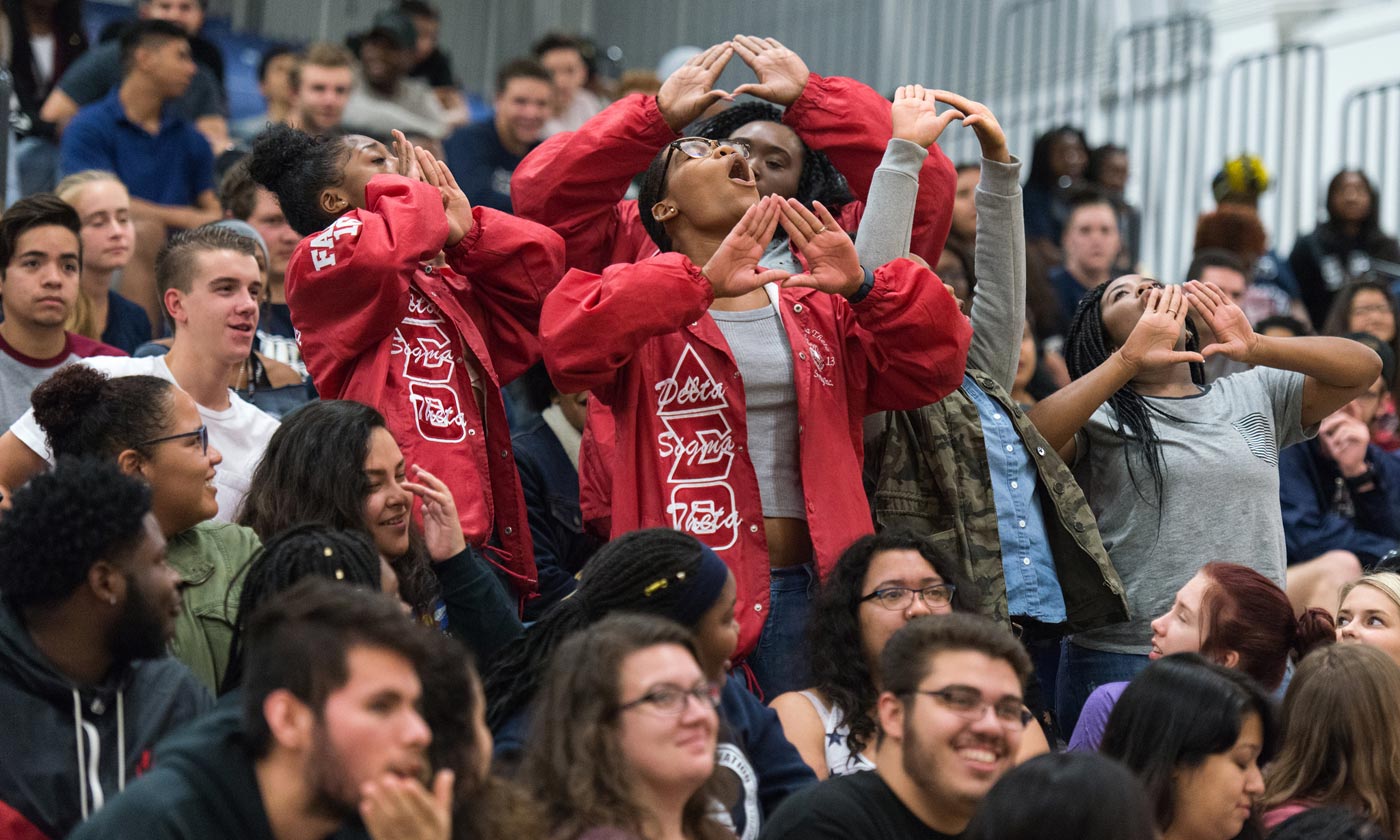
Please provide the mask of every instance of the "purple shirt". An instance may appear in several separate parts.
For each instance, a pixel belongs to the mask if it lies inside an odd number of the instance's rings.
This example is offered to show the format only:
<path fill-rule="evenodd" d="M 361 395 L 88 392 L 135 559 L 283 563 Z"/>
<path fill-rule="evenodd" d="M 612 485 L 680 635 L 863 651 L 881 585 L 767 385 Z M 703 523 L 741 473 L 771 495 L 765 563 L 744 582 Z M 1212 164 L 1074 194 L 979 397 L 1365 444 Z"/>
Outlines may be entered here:
<path fill-rule="evenodd" d="M 1129 682 L 1124 681 L 1103 684 L 1095 689 L 1085 703 L 1067 747 L 1068 751 L 1098 751 L 1104 734 L 1109 716 Z"/>

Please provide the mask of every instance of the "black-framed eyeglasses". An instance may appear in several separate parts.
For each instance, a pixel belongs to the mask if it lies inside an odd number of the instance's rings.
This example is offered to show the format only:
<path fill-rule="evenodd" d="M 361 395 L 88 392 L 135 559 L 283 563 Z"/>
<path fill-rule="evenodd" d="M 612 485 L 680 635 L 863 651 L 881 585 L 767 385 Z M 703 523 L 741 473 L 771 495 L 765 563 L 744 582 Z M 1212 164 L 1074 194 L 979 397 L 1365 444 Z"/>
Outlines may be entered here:
<path fill-rule="evenodd" d="M 189 432 L 172 435 L 150 440 L 140 443 L 138 447 L 143 448 L 166 442 L 190 438 L 197 438 L 200 444 L 202 452 L 207 455 L 209 442 L 207 426 L 201 425 L 198 429 Z"/>
<path fill-rule="evenodd" d="M 699 701 L 702 707 L 717 708 L 719 704 L 721 691 L 718 685 L 708 682 L 689 689 L 674 685 L 666 684 L 657 687 L 635 700 L 618 705 L 619 712 L 624 711 L 644 705 L 648 705 L 665 715 L 680 715 L 685 709 L 691 697 Z"/>
<path fill-rule="evenodd" d="M 728 146 L 745 159 L 750 158 L 752 151 L 752 146 L 747 140 L 737 139 L 728 139 L 720 141 L 701 137 L 682 137 L 668 144 L 663 170 L 663 176 L 669 174 L 669 169 L 674 153 L 678 150 L 691 159 L 702 159 L 712 154 L 714 150 L 722 146 Z"/>
<path fill-rule="evenodd" d="M 937 700 L 947 709 L 957 715 L 971 721 L 981 720 L 988 706 L 992 708 L 995 717 L 1002 726 L 1009 729 L 1022 729 L 1034 718 L 1021 699 L 1009 697 L 994 701 L 987 701 L 978 690 L 969 686 L 953 685 L 937 690 L 915 690 L 911 693 L 929 696 Z"/>
<path fill-rule="evenodd" d="M 952 584 L 941 583 L 919 588 L 899 587 L 887 587 L 876 590 L 860 599 L 858 603 L 874 601 L 880 606 L 890 611 L 900 611 L 908 609 L 913 603 L 916 595 L 930 608 L 950 605 L 956 586 Z"/>

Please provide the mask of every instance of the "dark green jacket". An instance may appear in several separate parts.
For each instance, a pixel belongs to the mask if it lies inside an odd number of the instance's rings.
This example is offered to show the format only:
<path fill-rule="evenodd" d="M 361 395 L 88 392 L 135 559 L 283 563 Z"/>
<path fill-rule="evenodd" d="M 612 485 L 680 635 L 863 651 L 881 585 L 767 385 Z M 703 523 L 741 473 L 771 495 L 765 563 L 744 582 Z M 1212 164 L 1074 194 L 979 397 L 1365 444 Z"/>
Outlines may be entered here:
<path fill-rule="evenodd" d="M 942 555 L 953 560 L 960 605 L 1004 622 L 1009 620 L 996 512 L 979 411 L 962 388 L 938 402 L 913 411 L 887 413 L 881 442 L 866 454 L 874 475 L 873 514 L 877 529 L 903 526 L 929 537 Z M 1122 583 L 1111 564 L 1086 498 L 1067 466 L 1001 386 L 987 373 L 968 367 L 968 375 L 1008 413 L 1039 471 L 1038 491 L 1046 520 L 1046 528 L 1067 612 L 1066 632 L 1077 632 L 1129 619 Z"/>

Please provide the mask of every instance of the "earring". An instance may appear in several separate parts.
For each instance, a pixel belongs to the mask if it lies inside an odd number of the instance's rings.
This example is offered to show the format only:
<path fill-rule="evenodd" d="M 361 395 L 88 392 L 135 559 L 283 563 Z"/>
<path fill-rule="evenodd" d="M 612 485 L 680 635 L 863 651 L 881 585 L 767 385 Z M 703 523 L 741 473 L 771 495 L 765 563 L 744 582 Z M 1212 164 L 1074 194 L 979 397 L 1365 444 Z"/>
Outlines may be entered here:
<path fill-rule="evenodd" d="M 114 594 L 109 597 L 109 603 L 114 606 L 116 605 L 117 599 Z"/>

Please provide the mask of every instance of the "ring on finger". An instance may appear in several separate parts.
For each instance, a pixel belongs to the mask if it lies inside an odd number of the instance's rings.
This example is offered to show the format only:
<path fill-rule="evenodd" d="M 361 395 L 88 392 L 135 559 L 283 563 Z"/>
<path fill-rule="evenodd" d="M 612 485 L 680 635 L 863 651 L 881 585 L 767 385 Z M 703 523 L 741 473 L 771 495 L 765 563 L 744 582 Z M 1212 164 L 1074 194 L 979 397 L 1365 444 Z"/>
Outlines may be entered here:
<path fill-rule="evenodd" d="M 814 231 L 814 236 L 825 232 L 827 229 L 825 225 Z"/>

